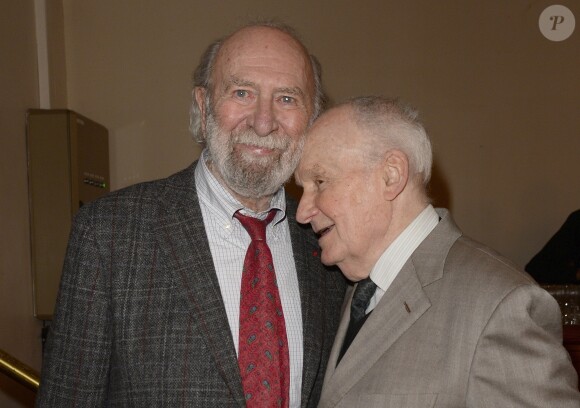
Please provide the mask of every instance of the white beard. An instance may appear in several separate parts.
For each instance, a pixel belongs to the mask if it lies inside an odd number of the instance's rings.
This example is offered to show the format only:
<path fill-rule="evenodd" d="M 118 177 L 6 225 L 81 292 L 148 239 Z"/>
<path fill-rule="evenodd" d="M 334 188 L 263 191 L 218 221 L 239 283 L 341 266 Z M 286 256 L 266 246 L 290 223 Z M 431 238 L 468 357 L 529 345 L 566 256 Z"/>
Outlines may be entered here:
<path fill-rule="evenodd" d="M 278 190 L 291 176 L 297 165 L 301 155 L 305 139 L 303 135 L 294 143 L 290 137 L 283 135 L 272 135 L 261 137 L 257 135 L 250 129 L 242 132 L 227 134 L 221 130 L 213 114 L 209 113 L 206 118 L 206 129 L 207 135 L 206 139 L 209 157 L 215 169 L 230 189 L 242 197 L 259 198 L 275 194 Z M 236 144 L 241 144 L 277 150 L 280 154 L 263 157 L 257 157 L 249 153 L 245 153 L 235 149 Z"/>

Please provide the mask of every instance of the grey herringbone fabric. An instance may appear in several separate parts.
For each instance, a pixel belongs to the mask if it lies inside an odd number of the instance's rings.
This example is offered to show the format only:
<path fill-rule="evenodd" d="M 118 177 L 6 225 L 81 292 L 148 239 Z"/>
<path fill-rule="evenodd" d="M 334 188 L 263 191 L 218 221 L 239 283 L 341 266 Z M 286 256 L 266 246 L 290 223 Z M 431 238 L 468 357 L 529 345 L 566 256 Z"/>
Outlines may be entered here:
<path fill-rule="evenodd" d="M 136 185 L 114 193 L 82 208 L 75 220 L 69 243 L 56 310 L 46 348 L 37 403 L 37 407 L 179 407 L 244 407 L 244 400 L 235 350 L 209 248 L 194 183 L 194 165 L 166 179 Z M 289 201 L 287 210 L 300 289 L 304 336 L 304 361 L 302 395 L 302 406 L 316 406 L 320 393 L 324 371 L 338 322 L 345 284 L 340 272 L 323 268 L 317 255 L 317 243 L 309 228 L 299 227 L 294 218 L 297 203 Z"/>

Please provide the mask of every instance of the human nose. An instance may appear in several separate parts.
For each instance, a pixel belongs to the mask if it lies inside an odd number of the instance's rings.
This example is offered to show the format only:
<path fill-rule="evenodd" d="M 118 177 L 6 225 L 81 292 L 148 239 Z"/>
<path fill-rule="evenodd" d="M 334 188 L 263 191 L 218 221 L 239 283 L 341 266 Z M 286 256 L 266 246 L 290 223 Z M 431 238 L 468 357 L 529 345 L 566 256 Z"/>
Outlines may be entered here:
<path fill-rule="evenodd" d="M 315 203 L 314 196 L 311 192 L 304 191 L 301 197 L 297 210 L 296 216 L 296 220 L 300 223 L 305 224 L 311 222 L 313 218 L 318 212 Z"/>
<path fill-rule="evenodd" d="M 255 133 L 259 136 L 267 136 L 278 129 L 278 124 L 276 114 L 273 108 L 271 101 L 260 98 L 259 99 L 254 111 L 248 118 L 248 125 L 254 129 Z"/>

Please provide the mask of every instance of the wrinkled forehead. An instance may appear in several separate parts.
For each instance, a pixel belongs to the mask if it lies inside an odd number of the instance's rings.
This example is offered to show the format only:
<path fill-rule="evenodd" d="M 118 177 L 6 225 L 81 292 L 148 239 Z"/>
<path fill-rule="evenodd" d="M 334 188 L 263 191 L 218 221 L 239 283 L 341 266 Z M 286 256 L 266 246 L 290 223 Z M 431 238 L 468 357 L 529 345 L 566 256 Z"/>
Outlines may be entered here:
<path fill-rule="evenodd" d="M 261 59 L 270 60 L 278 60 L 287 64 L 294 69 L 300 69 L 310 80 L 313 76 L 313 72 L 308 53 L 301 43 L 288 34 L 280 30 L 269 27 L 247 27 L 240 30 L 225 40 L 218 53 L 216 60 L 216 65 L 223 67 L 235 64 L 240 60 L 248 61 Z"/>

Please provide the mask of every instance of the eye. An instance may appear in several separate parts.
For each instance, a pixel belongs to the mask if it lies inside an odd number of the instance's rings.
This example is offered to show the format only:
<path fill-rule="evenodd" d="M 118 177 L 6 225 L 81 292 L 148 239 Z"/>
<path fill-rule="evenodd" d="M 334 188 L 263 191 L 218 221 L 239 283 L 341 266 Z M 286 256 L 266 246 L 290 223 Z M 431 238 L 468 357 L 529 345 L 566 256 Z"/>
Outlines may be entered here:
<path fill-rule="evenodd" d="M 282 96 L 280 99 L 282 103 L 287 104 L 295 104 L 295 98 L 290 96 Z"/>
<path fill-rule="evenodd" d="M 235 90 L 234 93 L 237 98 L 243 99 L 248 97 L 249 96 L 249 92 L 246 90 Z"/>
<path fill-rule="evenodd" d="M 316 178 L 315 183 L 318 187 L 321 187 L 325 182 L 325 180 L 321 179 L 317 179 Z"/>

